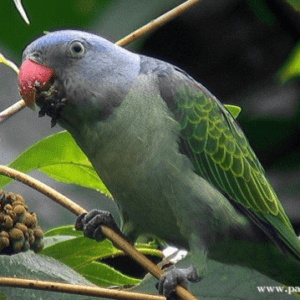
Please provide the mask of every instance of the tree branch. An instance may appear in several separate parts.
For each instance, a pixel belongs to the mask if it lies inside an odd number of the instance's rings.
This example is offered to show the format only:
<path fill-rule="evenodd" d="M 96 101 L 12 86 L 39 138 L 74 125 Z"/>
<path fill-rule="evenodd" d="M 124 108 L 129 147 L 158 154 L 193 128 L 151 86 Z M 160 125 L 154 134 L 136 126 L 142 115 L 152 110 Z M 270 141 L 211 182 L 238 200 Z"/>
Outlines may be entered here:
<path fill-rule="evenodd" d="M 73 213 L 77 215 L 88 212 L 86 210 L 71 200 L 50 187 L 35 179 L 28 175 L 8 167 L 0 165 L 0 173 L 4 175 L 15 179 L 37 190 L 47 196 Z M 105 226 L 101 226 L 101 229 L 104 235 L 112 241 L 116 246 L 122 250 L 133 259 L 142 266 L 155 277 L 159 279 L 163 276 L 163 272 L 160 268 L 138 251 L 124 239 L 111 229 Z M 187 300 L 197 300 L 197 298 L 188 291 L 181 285 L 177 285 L 175 288 L 175 291 L 180 298 Z"/>
<path fill-rule="evenodd" d="M 121 290 L 119 289 L 111 289 L 91 286 L 62 283 L 50 281 L 46 281 L 30 279 L 25 279 L 5 277 L 0 277 L 0 286 L 6 286 L 24 288 L 29 289 L 44 290 L 54 292 L 60 292 L 81 295 L 102 297 L 114 299 L 127 300 L 165 300 L 166 298 L 162 296 Z"/>

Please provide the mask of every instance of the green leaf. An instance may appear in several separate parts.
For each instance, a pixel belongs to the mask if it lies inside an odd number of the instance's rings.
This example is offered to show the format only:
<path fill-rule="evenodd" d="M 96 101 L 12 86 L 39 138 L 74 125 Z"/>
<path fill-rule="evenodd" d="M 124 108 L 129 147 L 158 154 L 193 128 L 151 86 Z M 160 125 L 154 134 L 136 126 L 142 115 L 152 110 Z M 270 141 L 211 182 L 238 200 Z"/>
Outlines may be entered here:
<path fill-rule="evenodd" d="M 295 47 L 290 56 L 285 64 L 279 71 L 279 78 L 282 83 L 286 83 L 288 81 L 292 79 L 300 76 L 300 43 L 298 43 Z"/>
<path fill-rule="evenodd" d="M 241 107 L 233 105 L 227 104 L 224 105 L 234 118 L 235 118 L 236 120 L 239 115 L 242 109 L 241 108 Z"/>
<path fill-rule="evenodd" d="M 258 19 L 262 22 L 263 22 L 269 26 L 274 26 L 276 23 L 276 17 L 275 15 L 270 9 L 267 5 L 265 0 L 246 0 L 247 3 L 250 8 L 254 13 Z"/>
<path fill-rule="evenodd" d="M 109 258 L 113 258 L 126 255 L 122 251 L 114 247 L 114 245 L 107 239 L 101 242 L 96 242 L 96 241 L 83 236 L 82 231 L 75 231 L 72 225 L 57 228 L 46 232 L 44 238 L 45 248 L 39 253 L 58 260 L 72 268 L 87 279 L 95 284 L 103 286 L 122 285 L 136 285 L 141 281 L 123 274 L 119 271 L 100 261 Z M 154 248 L 151 248 L 149 244 L 143 245 L 139 244 L 138 250 L 145 254 L 162 257 L 162 253 Z"/>
<path fill-rule="evenodd" d="M 141 280 L 130 277 L 125 275 L 111 267 L 105 264 L 96 261 L 92 261 L 89 265 L 84 265 L 77 271 L 82 275 L 88 280 L 102 287 L 106 287 L 114 285 L 120 286 L 127 285 L 135 285 L 139 284 Z M 99 276 L 100 273 L 103 276 Z"/>
<path fill-rule="evenodd" d="M 0 276 L 5 276 L 21 278 L 29 278 L 43 280 L 49 280 L 59 282 L 63 282 L 75 284 L 92 284 L 69 267 L 52 258 L 38 254 L 36 254 L 31 251 L 28 251 L 17 254 L 9 256 L 10 255 L 0 255 Z M 62 300 L 85 299 L 94 299 L 93 297 L 81 296 L 63 293 L 52 292 L 18 288 L 7 287 L 1 286 L 0 289 L 1 294 L 3 294 L 9 299 L 58 299 Z"/>
<path fill-rule="evenodd" d="M 287 0 L 287 1 L 290 5 L 294 7 L 294 9 L 300 11 L 300 4 L 299 0 Z"/>
<path fill-rule="evenodd" d="M 51 229 L 44 233 L 44 237 L 51 237 L 64 236 L 66 235 L 75 237 L 79 237 L 83 236 L 83 235 L 82 231 L 76 230 L 75 230 L 73 225 L 68 225 L 66 226 L 62 226 L 55 228 Z"/>
<path fill-rule="evenodd" d="M 100 191 L 110 197 L 110 193 L 101 180 L 85 155 L 77 145 L 69 133 L 65 131 L 58 133 L 56 133 L 38 142 L 26 150 L 8 166 L 22 172 L 27 173 L 33 170 L 39 170 L 58 181 L 75 184 Z M 12 181 L 12 179 L 4 176 L 0 176 L 0 188 Z"/>

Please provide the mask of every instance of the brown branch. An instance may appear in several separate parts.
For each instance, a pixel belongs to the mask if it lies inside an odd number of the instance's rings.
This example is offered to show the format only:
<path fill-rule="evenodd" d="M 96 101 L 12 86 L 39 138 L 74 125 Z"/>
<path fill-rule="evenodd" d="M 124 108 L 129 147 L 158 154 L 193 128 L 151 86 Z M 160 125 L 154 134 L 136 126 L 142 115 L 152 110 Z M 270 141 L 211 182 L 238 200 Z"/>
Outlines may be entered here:
<path fill-rule="evenodd" d="M 50 187 L 35 179 L 30 176 L 18 171 L 8 167 L 0 165 L 0 173 L 4 175 L 15 179 L 37 190 L 52 199 L 56 202 L 75 214 L 78 215 L 82 213 L 86 213 L 86 210 L 68 198 L 64 196 Z M 104 235 L 111 240 L 114 244 L 137 262 L 142 266 L 155 277 L 159 279 L 164 275 L 163 271 L 155 264 L 138 251 L 124 239 L 107 226 L 101 226 L 101 229 Z M 175 291 L 182 299 L 189 300 L 198 300 L 192 294 L 180 285 L 175 286 Z"/>
<path fill-rule="evenodd" d="M 24 100 L 22 99 L 20 100 L 6 109 L 4 111 L 0 112 L 0 124 L 5 121 L 10 117 L 21 110 L 26 107 L 26 104 Z"/>
<path fill-rule="evenodd" d="M 126 291 L 118 289 L 111 289 L 91 286 L 83 285 L 62 283 L 50 281 L 46 281 L 30 279 L 25 279 L 5 277 L 0 277 L 0 286 L 6 286 L 22 288 L 30 289 L 43 290 L 54 292 L 60 292 L 81 295 L 91 296 L 95 296 L 103 298 L 107 298 L 125 300 L 165 300 L 166 298 L 162 296 L 150 294 L 134 292 L 130 291 Z"/>
<path fill-rule="evenodd" d="M 36 179 L 26 174 L 6 166 L 0 165 L 0 173 L 8 177 L 14 178 L 14 179 L 19 181 L 31 187 L 45 195 L 75 214 L 78 215 L 82 213 L 86 213 L 87 211 L 68 198 L 58 192 L 52 188 L 43 183 Z"/>
<path fill-rule="evenodd" d="M 153 32 L 154 31 L 168 22 L 182 14 L 186 11 L 194 6 L 199 2 L 203 0 L 189 0 L 169 11 L 161 16 L 152 21 L 135 31 L 130 34 L 117 42 L 115 43 L 120 46 L 125 46 L 149 33 Z"/>

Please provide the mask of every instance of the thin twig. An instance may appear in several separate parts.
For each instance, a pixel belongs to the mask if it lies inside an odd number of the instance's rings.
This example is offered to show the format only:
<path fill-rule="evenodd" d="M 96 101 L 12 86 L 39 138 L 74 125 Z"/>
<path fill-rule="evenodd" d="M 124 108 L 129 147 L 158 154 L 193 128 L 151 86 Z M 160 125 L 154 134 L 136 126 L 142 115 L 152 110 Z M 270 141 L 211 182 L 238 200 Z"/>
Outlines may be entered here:
<path fill-rule="evenodd" d="M 19 111 L 26 107 L 26 104 L 24 100 L 22 99 L 20 100 L 6 109 L 0 113 L 0 124 L 4 121 L 8 119 L 8 118 L 12 116 Z"/>
<path fill-rule="evenodd" d="M 19 73 L 19 68 L 11 61 L 5 58 L 3 54 L 1 52 L 0 54 L 0 63 L 2 63 L 6 65 L 16 72 L 18 75 Z"/>
<path fill-rule="evenodd" d="M 15 179 L 37 190 L 52 199 L 59 204 L 66 208 L 73 213 L 77 215 L 88 212 L 86 210 L 68 198 L 64 196 L 50 187 L 35 179 L 28 175 L 11 168 L 4 166 L 0 165 L 0 173 L 4 175 Z M 104 235 L 112 241 L 116 246 L 122 250 L 142 266 L 155 277 L 159 279 L 164 275 L 163 271 L 155 264 L 148 259 L 141 253 L 139 252 L 123 238 L 108 227 L 104 226 L 101 226 L 101 229 Z M 184 288 L 178 284 L 175 288 L 175 291 L 180 298 L 187 300 L 197 300 L 197 298 Z"/>
<path fill-rule="evenodd" d="M 145 25 L 127 36 L 115 43 L 120 46 L 125 46 L 149 33 L 153 32 L 154 31 L 163 25 L 182 14 L 183 13 L 194 6 L 199 2 L 203 0 L 189 0 L 171 10 L 159 17 Z"/>
<path fill-rule="evenodd" d="M 58 192 L 45 184 L 34 178 L 28 175 L 14 169 L 10 168 L 6 166 L 0 165 L 0 173 L 8 177 L 14 178 L 14 179 L 19 181 L 35 189 L 50 198 L 70 211 L 75 214 L 78 215 L 82 213 L 86 213 L 87 211 L 68 198 Z"/>
<path fill-rule="evenodd" d="M 148 33 L 152 32 L 162 26 L 176 17 L 177 17 L 195 5 L 202 0 L 189 0 L 176 7 L 172 10 L 166 13 L 142 27 L 120 40 L 115 43 L 120 46 L 125 46 L 137 39 L 143 37 Z M 4 111 L 0 113 L 0 124 L 16 113 L 22 109 L 27 105 L 25 103 L 22 99 L 21 108 L 14 110 L 14 105 L 13 105 Z M 9 115 L 6 111 L 10 111 Z"/>
<path fill-rule="evenodd" d="M 117 289 L 112 289 L 97 287 L 83 285 L 62 283 L 50 281 L 46 281 L 30 279 L 25 279 L 5 277 L 0 277 L 0 286 L 6 286 L 23 288 L 41 290 L 45 290 L 53 292 L 60 292 L 80 295 L 93 296 L 104 298 L 118 299 L 123 300 L 165 300 L 166 298 L 162 296 L 150 294 L 134 292 Z"/>

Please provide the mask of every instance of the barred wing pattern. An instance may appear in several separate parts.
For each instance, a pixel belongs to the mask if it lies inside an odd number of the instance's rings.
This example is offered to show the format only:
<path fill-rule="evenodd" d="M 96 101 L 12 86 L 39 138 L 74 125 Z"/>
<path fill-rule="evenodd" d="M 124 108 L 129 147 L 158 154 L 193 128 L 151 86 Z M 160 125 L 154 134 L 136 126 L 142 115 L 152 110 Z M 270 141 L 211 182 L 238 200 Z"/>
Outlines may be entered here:
<path fill-rule="evenodd" d="M 203 177 L 222 192 L 226 194 L 232 199 L 257 213 L 269 214 L 278 218 L 289 228 L 293 230 L 290 222 L 279 200 L 272 187 L 266 178 L 265 173 L 259 161 L 250 146 L 244 134 L 228 110 L 213 96 L 201 86 L 197 82 L 193 81 L 186 85 L 180 85 L 175 93 L 176 108 L 174 111 L 177 121 L 181 123 L 181 142 L 186 151 L 188 152 L 198 174 Z"/>

